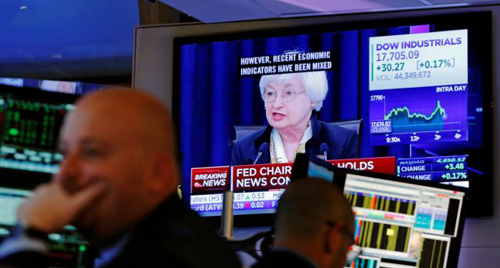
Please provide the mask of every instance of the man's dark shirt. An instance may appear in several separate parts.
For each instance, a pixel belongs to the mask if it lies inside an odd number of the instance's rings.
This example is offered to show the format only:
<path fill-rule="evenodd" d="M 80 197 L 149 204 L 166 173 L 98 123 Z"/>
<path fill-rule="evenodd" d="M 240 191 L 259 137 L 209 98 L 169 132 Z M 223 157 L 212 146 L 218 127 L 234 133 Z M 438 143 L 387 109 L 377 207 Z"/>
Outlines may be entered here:
<path fill-rule="evenodd" d="M 313 263 L 304 256 L 298 254 L 292 251 L 288 250 L 273 250 L 266 255 L 255 264 L 252 268 L 264 268 L 287 267 L 291 267 L 312 268 L 317 268 Z"/>

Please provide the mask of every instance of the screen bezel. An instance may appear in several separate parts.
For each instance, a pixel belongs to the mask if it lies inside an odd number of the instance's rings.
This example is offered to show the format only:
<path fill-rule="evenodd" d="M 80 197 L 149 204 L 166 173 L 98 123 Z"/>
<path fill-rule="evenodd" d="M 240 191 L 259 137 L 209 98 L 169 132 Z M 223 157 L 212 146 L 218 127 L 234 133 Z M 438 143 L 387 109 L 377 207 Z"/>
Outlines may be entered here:
<path fill-rule="evenodd" d="M 180 53 L 176 53 L 183 44 L 254 38 L 272 37 L 302 34 L 311 34 L 315 33 L 370 29 L 389 27 L 395 27 L 403 25 L 436 24 L 452 24 L 455 28 L 478 29 L 471 38 L 469 34 L 469 41 L 481 37 L 481 49 L 477 53 L 481 60 L 483 95 L 482 103 L 483 127 L 483 146 L 480 155 L 488 163 L 484 165 L 488 167 L 483 176 L 476 176 L 470 179 L 471 199 L 471 207 L 479 208 L 467 212 L 468 217 L 483 217 L 493 215 L 493 154 L 492 147 L 488 144 L 493 144 L 492 133 L 492 58 L 492 16 L 491 11 L 481 11 L 479 12 L 447 13 L 438 15 L 424 16 L 412 16 L 406 17 L 369 20 L 352 21 L 344 23 L 340 22 L 314 24 L 303 26 L 268 28 L 264 30 L 251 30 L 242 32 L 220 33 L 209 35 L 197 35 L 174 38 L 173 85 L 173 113 L 174 121 L 179 125 L 180 109 L 178 105 L 180 85 L 179 77 Z M 183 195 L 189 201 L 189 189 L 183 189 Z"/>

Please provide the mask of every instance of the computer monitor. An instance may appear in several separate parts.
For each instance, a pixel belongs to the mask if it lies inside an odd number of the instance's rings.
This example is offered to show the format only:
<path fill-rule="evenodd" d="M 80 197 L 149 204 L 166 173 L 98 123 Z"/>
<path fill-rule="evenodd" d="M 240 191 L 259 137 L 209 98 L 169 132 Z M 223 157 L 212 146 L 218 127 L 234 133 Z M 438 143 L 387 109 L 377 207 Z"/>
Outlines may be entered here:
<path fill-rule="evenodd" d="M 458 258 L 463 228 L 465 200 L 466 193 L 463 188 L 404 180 L 393 176 L 348 170 L 339 169 L 336 173 L 336 179 L 345 181 L 343 192 L 351 205 L 355 214 L 355 244 L 361 248 L 361 256 L 349 266 L 354 268 L 383 267 L 401 268 L 418 267 L 433 267 L 437 268 L 456 267 Z"/>
<path fill-rule="evenodd" d="M 0 130 L 2 134 L 0 142 L 0 242 L 8 237 L 12 229 L 17 223 L 17 209 L 24 200 L 31 195 L 31 190 L 43 183 L 50 181 L 52 175 L 58 171 L 59 164 L 63 157 L 58 151 L 58 142 L 60 129 L 65 115 L 74 108 L 73 104 L 78 96 L 53 92 L 47 92 L 36 89 L 0 85 Z M 49 235 L 49 251 L 48 255 L 49 267 L 70 268 L 77 268 L 92 267 L 93 257 L 88 251 L 89 242 L 73 227 L 69 226 L 62 232 Z"/>
<path fill-rule="evenodd" d="M 40 91 L 36 89 L 15 87 L 0 85 L 0 128 L 2 135 L 0 143 L 0 186 L 22 189 L 32 189 L 41 183 L 49 181 L 52 175 L 58 171 L 58 166 L 63 157 L 58 151 L 58 141 L 60 129 L 65 115 L 74 108 L 73 104 L 78 96 L 60 93 Z"/>
<path fill-rule="evenodd" d="M 337 169 L 334 165 L 316 157 L 312 157 L 304 153 L 300 153 L 296 155 L 295 160 L 293 164 L 292 172 L 290 178 L 291 182 L 298 179 L 308 177 L 316 177 L 321 178 L 329 182 L 336 184 L 336 187 L 343 188 L 343 181 L 335 181 L 335 172 Z"/>

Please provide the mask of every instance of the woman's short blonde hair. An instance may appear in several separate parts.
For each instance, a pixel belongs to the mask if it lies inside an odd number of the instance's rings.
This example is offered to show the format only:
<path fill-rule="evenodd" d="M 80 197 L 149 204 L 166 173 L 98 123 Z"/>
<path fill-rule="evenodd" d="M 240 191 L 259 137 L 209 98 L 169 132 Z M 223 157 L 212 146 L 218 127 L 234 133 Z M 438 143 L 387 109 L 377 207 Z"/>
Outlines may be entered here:
<path fill-rule="evenodd" d="M 260 80 L 259 84 L 261 96 L 263 97 L 264 91 L 267 85 L 273 81 L 280 83 L 293 79 L 297 75 L 299 76 L 304 86 L 307 95 L 312 102 L 316 102 L 318 103 L 314 106 L 314 110 L 319 111 L 321 110 L 323 102 L 328 92 L 328 84 L 325 71 L 316 71 L 314 72 L 290 73 L 283 74 L 267 75 L 263 75 Z"/>

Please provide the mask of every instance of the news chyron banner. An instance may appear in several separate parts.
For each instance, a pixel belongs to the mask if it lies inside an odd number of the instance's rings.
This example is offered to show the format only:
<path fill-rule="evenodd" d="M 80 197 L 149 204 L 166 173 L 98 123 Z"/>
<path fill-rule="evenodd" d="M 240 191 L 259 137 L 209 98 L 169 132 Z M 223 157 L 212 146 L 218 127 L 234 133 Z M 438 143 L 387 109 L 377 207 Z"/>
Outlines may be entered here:
<path fill-rule="evenodd" d="M 293 163 L 288 163 L 284 164 L 272 164 L 252 165 L 232 166 L 231 171 L 229 166 L 222 167 L 192 168 L 191 173 L 191 209 L 206 215 L 217 215 L 222 209 L 222 196 L 221 192 L 232 189 L 235 192 L 233 206 L 235 214 L 242 214 L 255 212 L 262 213 L 271 213 L 276 209 L 278 201 L 284 189 L 289 184 Z"/>
<path fill-rule="evenodd" d="M 266 164 L 252 165 L 232 166 L 232 190 L 236 192 L 245 191 L 280 189 L 285 188 L 290 182 L 290 178 L 292 171 L 293 163 L 285 163 L 281 164 Z M 387 174 L 394 175 L 396 171 L 396 157 L 378 157 L 376 158 L 344 159 L 336 160 L 328 160 L 329 163 L 340 168 L 369 171 Z"/>
<path fill-rule="evenodd" d="M 278 189 L 284 188 L 289 184 L 293 163 L 285 163 L 281 164 L 266 164 L 252 165 L 232 166 L 232 187 L 233 191 L 259 190 Z"/>
<path fill-rule="evenodd" d="M 222 192 L 229 190 L 235 191 L 233 208 L 236 214 L 243 214 L 255 212 L 271 212 L 276 209 L 277 203 L 287 185 L 290 183 L 293 163 L 284 163 L 280 164 L 267 164 L 234 166 L 204 167 L 191 169 L 191 208 L 196 211 L 209 215 L 212 213 L 219 213 L 222 209 Z M 394 175 L 396 172 L 396 161 L 395 157 L 380 157 L 373 158 L 330 160 L 328 162 L 338 167 L 359 170 L 370 171 Z"/>
<path fill-rule="evenodd" d="M 279 189 L 284 188 L 289 184 L 293 163 L 285 163 L 281 164 L 273 164 L 243 165 L 231 167 L 227 166 L 191 168 L 191 193 L 196 194 L 207 192 L 207 193 L 222 192 L 230 189 L 234 191 L 245 191 Z M 394 175 L 396 172 L 396 162 L 395 157 L 379 157 L 375 158 L 368 158 L 328 160 L 328 162 L 340 168 L 369 171 Z"/>

